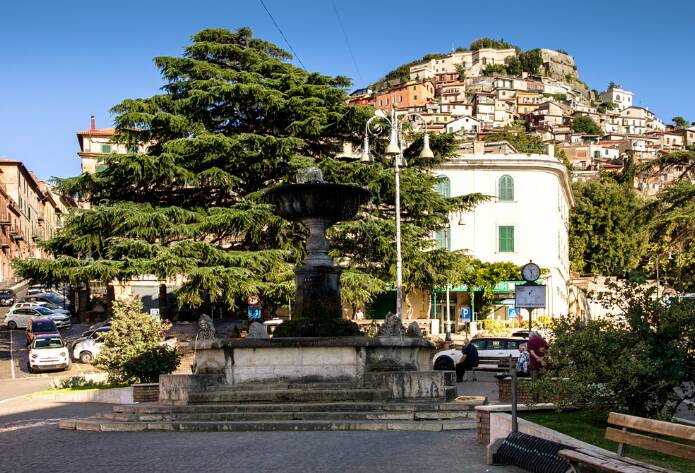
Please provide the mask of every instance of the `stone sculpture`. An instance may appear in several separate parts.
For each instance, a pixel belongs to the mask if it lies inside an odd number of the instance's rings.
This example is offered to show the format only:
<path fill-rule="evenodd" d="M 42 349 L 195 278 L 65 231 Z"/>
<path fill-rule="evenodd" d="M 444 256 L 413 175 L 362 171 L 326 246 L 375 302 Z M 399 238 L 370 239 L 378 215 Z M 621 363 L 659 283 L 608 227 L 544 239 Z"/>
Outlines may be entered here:
<path fill-rule="evenodd" d="M 386 317 L 384 323 L 378 330 L 378 336 L 402 336 L 406 333 L 401 320 L 396 314 L 389 313 Z"/>
<path fill-rule="evenodd" d="M 248 334 L 246 338 L 253 339 L 268 339 L 269 337 L 267 333 L 266 329 L 264 325 L 258 322 L 252 322 L 249 327 Z"/>
<path fill-rule="evenodd" d="M 416 338 L 422 338 L 423 336 L 421 329 L 418 323 L 414 321 L 408 326 L 406 333 L 406 336 Z"/>

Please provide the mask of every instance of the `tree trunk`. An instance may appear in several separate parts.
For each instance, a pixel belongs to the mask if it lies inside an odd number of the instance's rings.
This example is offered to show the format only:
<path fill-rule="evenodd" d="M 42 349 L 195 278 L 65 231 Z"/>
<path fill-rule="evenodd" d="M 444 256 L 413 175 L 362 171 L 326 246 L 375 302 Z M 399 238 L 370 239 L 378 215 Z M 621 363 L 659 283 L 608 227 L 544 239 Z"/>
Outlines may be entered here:
<path fill-rule="evenodd" d="M 167 297 L 167 288 L 166 284 L 162 283 L 159 287 L 159 300 L 158 298 L 160 319 L 164 320 L 169 318 L 168 304 Z"/>

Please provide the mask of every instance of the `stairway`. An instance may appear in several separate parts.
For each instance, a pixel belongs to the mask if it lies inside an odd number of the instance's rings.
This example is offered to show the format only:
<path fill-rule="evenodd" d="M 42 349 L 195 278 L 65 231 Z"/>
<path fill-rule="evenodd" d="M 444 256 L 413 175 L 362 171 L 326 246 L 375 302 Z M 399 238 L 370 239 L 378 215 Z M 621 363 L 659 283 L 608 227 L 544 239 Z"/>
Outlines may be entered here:
<path fill-rule="evenodd" d="M 64 419 L 58 424 L 62 429 L 93 431 L 301 431 L 433 431 L 475 429 L 474 406 L 486 403 L 484 398 L 462 398 L 452 401 L 415 401 L 393 400 L 389 390 L 360 388 L 350 384 L 336 383 L 275 384 L 219 386 L 213 391 L 195 393 L 187 405 L 176 405 L 149 403 L 113 406 L 112 411 L 85 419 Z"/>

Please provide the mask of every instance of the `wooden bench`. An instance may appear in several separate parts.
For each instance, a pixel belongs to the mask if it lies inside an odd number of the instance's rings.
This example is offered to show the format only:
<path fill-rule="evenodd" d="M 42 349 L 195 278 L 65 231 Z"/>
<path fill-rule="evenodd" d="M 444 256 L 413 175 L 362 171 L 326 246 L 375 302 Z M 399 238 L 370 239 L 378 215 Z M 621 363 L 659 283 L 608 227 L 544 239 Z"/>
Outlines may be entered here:
<path fill-rule="evenodd" d="M 481 371 L 504 372 L 508 373 L 510 369 L 510 358 L 490 357 L 484 357 L 480 356 L 479 359 L 479 366 L 473 368 L 473 371 Z M 515 358 L 511 358 L 511 366 L 514 367 L 517 361 Z"/>
<path fill-rule="evenodd" d="M 667 437 L 680 440 L 695 441 L 695 427 L 616 413 L 610 413 L 608 419 L 609 426 L 606 430 L 605 438 L 618 443 L 617 455 L 613 456 L 603 455 L 598 452 L 583 449 L 558 451 L 558 455 L 568 460 L 576 471 L 631 472 L 669 471 L 658 467 L 623 457 L 624 448 L 626 444 L 680 458 L 695 461 L 695 446 L 662 438 Z"/>

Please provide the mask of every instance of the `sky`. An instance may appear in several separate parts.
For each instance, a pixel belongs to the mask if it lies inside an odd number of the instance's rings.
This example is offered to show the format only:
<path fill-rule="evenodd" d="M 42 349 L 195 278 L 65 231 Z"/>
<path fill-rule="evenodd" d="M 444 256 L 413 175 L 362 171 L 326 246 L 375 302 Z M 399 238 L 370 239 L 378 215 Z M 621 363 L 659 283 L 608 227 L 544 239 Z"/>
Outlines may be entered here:
<path fill-rule="evenodd" d="M 474 2 L 468 0 L 428 2 L 405 0 L 364 1 L 360 0 L 263 0 L 296 54 L 293 62 L 311 71 L 352 77 L 356 88 L 373 82 L 395 67 L 433 52 L 447 52 L 481 37 L 502 38 L 526 50 L 538 47 L 564 49 L 574 56 L 582 80 L 592 88 L 603 91 L 610 80 L 635 93 L 634 104 L 647 107 L 668 123 L 676 115 L 695 121 L 695 62 L 692 55 L 695 42 L 695 0 L 675 0 L 664 5 L 638 0 L 566 2 L 557 0 Z M 115 2 L 87 2 L 72 0 L 3 1 L 0 7 L 0 156 L 22 161 L 42 179 L 80 174 L 76 131 L 89 129 L 90 115 L 95 115 L 98 128 L 112 127 L 110 108 L 125 99 L 155 95 L 163 83 L 151 59 L 157 56 L 180 55 L 194 33 L 202 29 L 250 27 L 258 37 L 290 49 L 259 0 L 196 1 L 122 0 Z"/>

